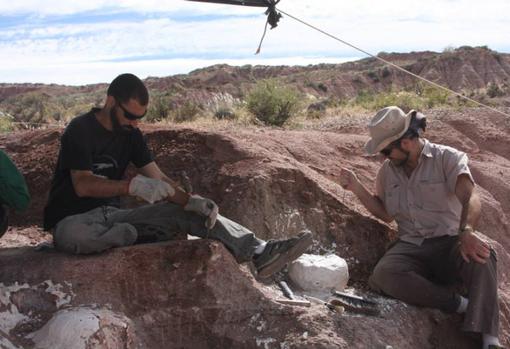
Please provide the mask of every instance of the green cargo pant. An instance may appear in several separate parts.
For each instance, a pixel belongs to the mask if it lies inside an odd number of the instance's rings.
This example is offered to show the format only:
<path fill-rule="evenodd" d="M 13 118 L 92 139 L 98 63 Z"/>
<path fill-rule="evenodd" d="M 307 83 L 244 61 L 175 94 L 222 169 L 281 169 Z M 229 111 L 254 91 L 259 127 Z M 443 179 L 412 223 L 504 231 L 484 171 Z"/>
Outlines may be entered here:
<path fill-rule="evenodd" d="M 123 209 L 107 206 L 99 207 L 85 213 L 66 217 L 57 224 L 53 232 L 55 246 L 58 250 L 75 254 L 86 254 L 97 253 L 113 247 L 128 246 L 137 243 L 142 243 L 164 241 L 174 239 L 178 233 L 183 233 L 204 238 L 216 239 L 224 244 L 239 262 L 249 261 L 253 257 L 254 249 L 264 241 L 259 239 L 248 229 L 220 215 L 219 214 L 214 228 L 208 231 L 205 225 L 205 218 L 195 213 L 186 211 L 181 206 L 171 203 L 159 203 L 151 205 L 147 205 L 132 209 Z"/>

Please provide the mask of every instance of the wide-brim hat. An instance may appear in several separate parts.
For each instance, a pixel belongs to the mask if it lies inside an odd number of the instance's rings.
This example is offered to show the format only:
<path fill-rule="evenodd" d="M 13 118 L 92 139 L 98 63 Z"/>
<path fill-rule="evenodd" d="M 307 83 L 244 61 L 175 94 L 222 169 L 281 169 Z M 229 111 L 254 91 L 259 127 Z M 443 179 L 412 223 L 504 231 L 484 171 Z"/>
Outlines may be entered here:
<path fill-rule="evenodd" d="M 411 120 L 411 115 L 416 112 L 413 110 L 406 114 L 399 107 L 393 106 L 389 106 L 377 112 L 377 113 L 371 120 L 368 125 L 368 128 L 371 139 L 366 143 L 365 147 L 366 153 L 373 155 L 379 152 L 386 147 L 392 142 L 400 138 L 408 130 Z"/>

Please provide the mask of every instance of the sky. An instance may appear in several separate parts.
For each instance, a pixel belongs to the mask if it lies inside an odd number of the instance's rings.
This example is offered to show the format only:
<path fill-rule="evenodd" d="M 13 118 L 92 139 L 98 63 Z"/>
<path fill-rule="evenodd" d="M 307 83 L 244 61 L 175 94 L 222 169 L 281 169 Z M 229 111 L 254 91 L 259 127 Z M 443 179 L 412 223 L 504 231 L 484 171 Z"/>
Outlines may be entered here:
<path fill-rule="evenodd" d="M 118 74 L 130 72 L 144 78 L 151 76 L 160 77 L 187 73 L 195 69 L 221 63 L 236 65 L 304 65 L 322 63 L 339 63 L 366 57 L 361 53 L 305 26 L 284 14 L 278 27 L 267 32 L 260 54 L 255 55 L 266 21 L 263 8 L 201 3 L 182 0 L 69 0 L 0 0 L 0 83 L 51 83 L 75 85 L 109 82 Z M 281 0 L 277 7 L 283 11 L 374 54 L 379 52 L 442 51 L 446 48 L 464 46 L 487 46 L 496 51 L 509 53 L 510 0 L 383 0 Z"/>

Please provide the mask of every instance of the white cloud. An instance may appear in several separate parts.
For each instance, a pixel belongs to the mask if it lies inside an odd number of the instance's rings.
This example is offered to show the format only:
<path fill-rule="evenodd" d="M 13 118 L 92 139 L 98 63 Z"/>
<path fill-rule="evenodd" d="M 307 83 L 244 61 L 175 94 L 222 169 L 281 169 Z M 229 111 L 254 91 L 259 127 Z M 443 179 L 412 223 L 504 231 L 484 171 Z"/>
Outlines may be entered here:
<path fill-rule="evenodd" d="M 95 0 L 65 2 L 25 0 L 10 1 L 0 0 L 0 16 L 11 20 L 8 25 L 0 25 L 0 66 L 4 67 L 0 79 L 7 81 L 79 82 L 78 77 L 89 83 L 94 69 L 102 73 L 126 68 L 135 69 L 159 76 L 184 71 L 171 66 L 186 66 L 181 62 L 224 62 L 235 59 L 248 63 L 263 60 L 280 59 L 290 65 L 297 64 L 296 57 L 328 57 L 340 60 L 345 57 L 360 57 L 360 53 L 284 16 L 277 28 L 267 33 L 261 55 L 254 56 L 265 22 L 264 9 L 191 2 L 180 0 L 163 1 L 149 0 L 140 5 L 138 0 L 118 0 L 114 8 L 111 1 Z M 412 0 L 392 0 L 377 2 L 366 0 L 349 1 L 327 0 L 282 0 L 279 5 L 281 9 L 373 53 L 384 51 L 441 50 L 447 46 L 484 45 L 502 51 L 510 51 L 505 34 L 510 32 L 510 22 L 506 18 L 510 12 L 510 0 L 488 0 L 484 2 L 472 0 L 431 0 L 427 2 Z M 82 76 L 80 69 L 88 72 Z"/>
<path fill-rule="evenodd" d="M 221 59 L 217 60 L 197 59 L 185 59 L 157 60 L 130 62 L 122 62 L 114 64 L 101 62 L 91 63 L 55 64 L 46 64 L 42 66 L 25 66 L 23 72 L 24 80 L 16 71 L 4 66 L 0 66 L 0 74 L 4 82 L 35 82 L 54 83 L 70 85 L 78 85 L 110 82 L 113 78 L 122 73 L 131 72 L 142 78 L 150 76 L 165 76 L 186 73 L 199 68 L 217 64 L 227 64 L 238 66 L 249 64 L 254 65 L 287 65 L 290 59 L 295 65 L 304 65 L 326 63 L 342 63 L 346 61 L 359 59 L 359 57 L 332 59 L 301 57 L 286 57 L 273 59 Z"/>

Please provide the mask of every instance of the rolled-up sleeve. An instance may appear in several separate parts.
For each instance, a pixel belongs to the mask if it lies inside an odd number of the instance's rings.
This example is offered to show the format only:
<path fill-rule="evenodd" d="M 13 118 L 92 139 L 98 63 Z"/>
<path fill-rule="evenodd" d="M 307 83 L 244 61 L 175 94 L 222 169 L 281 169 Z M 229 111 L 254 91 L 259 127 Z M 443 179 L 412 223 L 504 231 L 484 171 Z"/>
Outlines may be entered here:
<path fill-rule="evenodd" d="M 449 191 L 454 193 L 457 181 L 458 176 L 462 174 L 468 175 L 471 181 L 475 183 L 470 170 L 468 166 L 468 157 L 466 153 L 456 150 L 452 148 L 449 148 L 444 151 L 443 156 L 443 167 L 445 175 L 447 187 Z"/>

